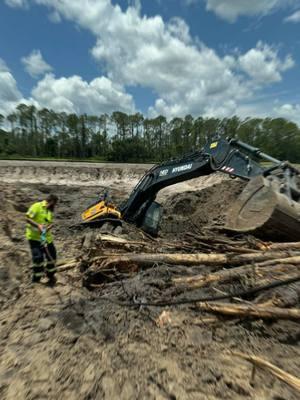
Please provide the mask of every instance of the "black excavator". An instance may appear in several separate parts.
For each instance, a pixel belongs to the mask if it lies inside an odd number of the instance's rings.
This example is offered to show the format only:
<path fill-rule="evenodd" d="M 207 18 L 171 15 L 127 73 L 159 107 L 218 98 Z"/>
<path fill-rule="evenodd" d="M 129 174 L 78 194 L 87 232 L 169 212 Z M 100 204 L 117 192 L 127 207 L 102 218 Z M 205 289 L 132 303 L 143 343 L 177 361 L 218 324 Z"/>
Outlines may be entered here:
<path fill-rule="evenodd" d="M 218 171 L 244 180 L 249 181 L 244 190 L 228 211 L 226 224 L 225 228 L 230 231 L 242 233 L 249 233 L 260 236 L 269 237 L 277 237 L 287 240 L 300 240 L 300 171 L 294 166 L 288 162 L 282 162 L 239 140 L 218 137 L 208 141 L 202 150 L 193 152 L 179 159 L 168 161 L 153 167 L 144 175 L 133 190 L 126 202 L 117 207 L 104 196 L 99 201 L 88 208 L 82 215 L 82 223 L 90 225 L 113 221 L 117 224 L 125 221 L 134 224 L 153 236 L 158 234 L 159 224 L 162 214 L 162 206 L 155 201 L 157 193 L 165 187 L 197 177 L 209 175 Z"/>

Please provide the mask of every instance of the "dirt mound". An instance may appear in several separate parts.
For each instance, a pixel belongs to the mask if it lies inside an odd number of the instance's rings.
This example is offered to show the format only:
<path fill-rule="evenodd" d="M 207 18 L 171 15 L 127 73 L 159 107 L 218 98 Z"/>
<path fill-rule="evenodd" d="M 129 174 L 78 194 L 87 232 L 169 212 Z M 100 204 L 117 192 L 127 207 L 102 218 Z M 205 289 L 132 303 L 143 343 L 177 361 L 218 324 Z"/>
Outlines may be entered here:
<path fill-rule="evenodd" d="M 236 288 L 222 285 L 178 293 L 169 284 L 171 279 L 185 275 L 203 273 L 203 267 L 156 265 L 139 273 L 108 276 L 91 291 L 82 286 L 82 271 L 76 268 L 63 270 L 58 274 L 58 285 L 52 289 L 45 286 L 44 281 L 39 285 L 31 286 L 29 272 L 30 258 L 24 234 L 24 212 L 31 203 L 51 192 L 57 193 L 60 198 L 54 232 L 60 260 L 81 256 L 91 257 L 90 249 L 82 247 L 88 233 L 69 229 L 85 206 L 94 201 L 105 186 L 68 186 L 36 184 L 0 184 L 0 219 L 0 398 L 5 400 L 60 399 L 89 400 L 93 399 L 152 400 L 158 399 L 209 400 L 250 399 L 274 400 L 285 399 L 295 400 L 299 397 L 290 388 L 267 374 L 257 370 L 254 383 L 251 382 L 252 364 L 228 356 L 228 349 L 257 354 L 289 372 L 299 375 L 299 325 L 294 322 L 265 322 L 257 319 L 226 319 L 204 314 L 194 304 L 177 307 L 122 307 L 102 297 L 139 303 L 143 300 L 178 299 L 182 297 L 217 294 L 215 289 L 225 292 Z M 227 207 L 244 186 L 239 181 L 223 180 L 206 189 L 173 194 L 166 200 L 162 231 L 167 247 L 170 243 L 169 238 L 177 239 L 178 251 L 182 251 L 181 235 L 191 228 L 208 229 L 222 225 Z M 146 239 L 140 231 L 130 228 L 124 231 L 122 237 L 136 244 Z M 131 188 L 116 184 L 111 190 L 111 194 L 117 203 L 123 200 Z M 131 249 L 112 247 L 107 248 L 98 246 L 98 253 L 108 252 L 112 254 Z M 159 243 L 149 238 L 155 252 L 159 250 Z M 239 287 L 247 284 L 246 279 Z M 205 275 L 211 270 L 205 268 Z"/>
<path fill-rule="evenodd" d="M 164 212 L 161 224 L 161 234 L 178 234 L 196 230 L 211 229 L 224 226 L 226 215 L 230 205 L 234 202 L 245 186 L 245 182 L 238 180 L 224 180 L 201 190 L 178 193 L 168 198 L 164 205 Z"/>

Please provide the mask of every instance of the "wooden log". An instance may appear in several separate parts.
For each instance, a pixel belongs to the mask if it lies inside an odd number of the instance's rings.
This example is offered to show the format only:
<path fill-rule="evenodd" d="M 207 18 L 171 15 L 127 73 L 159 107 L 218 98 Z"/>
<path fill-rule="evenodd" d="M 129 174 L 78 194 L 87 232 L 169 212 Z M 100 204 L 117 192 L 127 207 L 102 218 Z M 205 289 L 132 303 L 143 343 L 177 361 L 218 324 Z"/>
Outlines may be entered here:
<path fill-rule="evenodd" d="M 270 245 L 266 245 L 266 247 L 262 250 L 272 250 L 270 251 L 279 250 L 299 250 L 300 248 L 300 242 L 292 242 L 288 243 L 271 243 Z"/>
<path fill-rule="evenodd" d="M 266 260 L 259 263 L 259 266 L 262 267 L 270 266 L 278 264 L 288 264 L 299 265 L 300 263 L 300 256 L 298 255 L 291 255 L 291 256 L 283 258 Z"/>
<path fill-rule="evenodd" d="M 73 263 L 66 264 L 57 268 L 57 272 L 63 272 L 78 267 L 78 263 L 77 262 L 73 262 Z"/>
<path fill-rule="evenodd" d="M 57 267 L 57 272 L 61 272 L 75 268 L 79 265 L 78 260 L 74 258 L 72 259 L 67 259 L 58 261 L 56 265 Z"/>
<path fill-rule="evenodd" d="M 69 264 L 78 262 L 76 258 L 71 258 L 69 259 L 61 259 L 57 261 L 56 266 L 59 267 L 61 266 L 62 267 Z"/>
<path fill-rule="evenodd" d="M 220 244 L 236 246 L 239 245 L 245 245 L 248 243 L 245 241 L 235 241 L 228 239 L 217 237 L 208 236 L 200 235 L 196 235 L 188 232 L 184 235 L 186 236 L 194 239 L 197 241 L 206 242 L 209 244 Z"/>
<path fill-rule="evenodd" d="M 283 286 L 267 292 L 263 291 L 253 302 L 262 306 L 264 305 L 284 308 L 293 307 L 297 306 L 299 304 L 300 292 L 300 278 L 298 282 L 294 282 L 290 284 Z M 295 278 L 300 277 L 298 274 L 294 273 L 295 274 L 285 275 L 278 278 L 277 281 L 284 283 L 284 281 Z M 263 279 L 259 284 L 262 285 L 273 283 L 270 279 Z"/>
<path fill-rule="evenodd" d="M 251 253 L 260 253 L 260 250 L 250 249 L 246 247 L 235 246 L 223 245 L 217 245 L 215 246 L 214 246 L 216 250 L 220 251 L 221 250 L 224 252 L 228 252 L 245 254 L 249 254 L 249 251 L 251 251 Z"/>
<path fill-rule="evenodd" d="M 213 283 L 223 283 L 234 280 L 239 279 L 251 274 L 256 275 L 261 279 L 271 273 L 273 275 L 272 277 L 274 280 L 274 273 L 283 272 L 291 272 L 290 265 L 283 265 L 279 264 L 270 268 L 266 267 L 261 269 L 259 265 L 254 266 L 250 265 L 243 266 L 217 272 L 205 275 L 201 274 L 199 275 L 185 277 L 175 278 L 171 281 L 176 285 L 182 285 L 189 286 L 189 288 L 199 288 L 207 286 Z"/>
<path fill-rule="evenodd" d="M 254 365 L 258 367 L 271 373 L 271 374 L 298 391 L 299 393 L 300 391 L 300 379 L 291 374 L 290 374 L 279 368 L 273 364 L 259 357 L 252 355 L 245 354 L 240 352 L 229 352 L 234 356 L 236 356 L 241 358 L 250 362 Z"/>
<path fill-rule="evenodd" d="M 106 269 L 110 265 L 124 264 L 131 263 L 135 263 L 142 267 L 151 266 L 158 263 L 163 263 L 173 265 L 218 265 L 222 266 L 227 265 L 239 265 L 264 261 L 264 260 L 284 258 L 288 257 L 290 255 L 283 252 L 268 252 L 264 253 L 236 254 L 219 254 L 215 253 L 209 254 L 204 253 L 190 254 L 173 253 L 163 254 L 153 254 L 149 253 L 133 254 L 123 254 L 110 257 L 103 261 L 103 265 Z"/>
<path fill-rule="evenodd" d="M 95 240 L 99 240 L 104 243 L 110 244 L 110 245 L 122 248 L 128 248 L 128 250 L 135 248 L 143 247 L 145 251 L 153 252 L 158 245 L 163 249 L 166 248 L 174 250 L 178 249 L 190 251 L 195 251 L 195 247 L 190 244 L 182 241 L 178 242 L 174 241 L 173 243 L 162 240 L 156 243 L 143 241 L 131 240 L 116 236 L 107 234 L 101 234 L 96 236 Z"/>
<path fill-rule="evenodd" d="M 142 246 L 147 246 L 148 244 L 147 242 L 143 241 L 136 241 L 128 240 L 124 238 L 118 237 L 111 235 L 106 234 L 96 235 L 96 240 L 101 240 L 102 242 L 106 242 L 115 245 L 123 245 Z"/>
<path fill-rule="evenodd" d="M 276 319 L 293 320 L 297 321 L 300 320 L 300 309 L 284 309 L 277 307 L 267 307 L 256 305 L 246 305 L 226 303 L 213 303 L 201 302 L 197 304 L 199 309 L 202 311 L 231 316 L 238 317 L 245 317 L 243 318 L 253 317 L 265 319 Z"/>
<path fill-rule="evenodd" d="M 300 288 L 299 281 L 300 283 L 300 276 L 298 272 L 287 275 L 286 273 L 279 276 L 272 276 L 272 278 L 259 279 L 259 284 L 249 289 L 249 295 L 252 296 L 260 292 L 261 294 L 251 302 L 243 300 L 239 297 L 232 297 L 233 301 L 252 305 L 255 304 L 261 307 L 277 307 L 284 308 L 297 306 L 299 302 Z M 226 293 L 214 287 L 214 290 L 225 295 Z M 236 292 L 236 296 L 242 295 L 237 293 Z"/>

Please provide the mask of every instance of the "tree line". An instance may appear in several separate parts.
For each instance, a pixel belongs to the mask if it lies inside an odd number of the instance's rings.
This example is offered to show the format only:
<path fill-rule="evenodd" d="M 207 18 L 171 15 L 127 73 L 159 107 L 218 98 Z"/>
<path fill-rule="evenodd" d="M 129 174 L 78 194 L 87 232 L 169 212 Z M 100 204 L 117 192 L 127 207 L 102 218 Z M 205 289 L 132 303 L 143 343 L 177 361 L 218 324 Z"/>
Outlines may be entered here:
<path fill-rule="evenodd" d="M 0 114 L 0 156 L 11 158 L 25 157 L 34 158 L 79 159 L 91 159 L 124 162 L 159 162 L 185 154 L 192 151 L 201 149 L 208 137 L 220 132 L 226 136 L 238 138 L 250 144 L 279 159 L 294 162 L 300 162 L 300 128 L 294 123 L 282 118 L 251 118 L 241 119 L 236 117 L 220 119 L 214 118 L 195 117 L 188 115 L 183 118 L 174 118 L 168 121 L 163 115 L 155 118 L 147 118 L 139 113 L 130 115 L 117 111 L 111 114 L 91 115 L 84 115 L 69 114 L 46 109 L 38 109 L 32 105 L 21 104 L 16 107 L 15 111 L 5 117 Z"/>

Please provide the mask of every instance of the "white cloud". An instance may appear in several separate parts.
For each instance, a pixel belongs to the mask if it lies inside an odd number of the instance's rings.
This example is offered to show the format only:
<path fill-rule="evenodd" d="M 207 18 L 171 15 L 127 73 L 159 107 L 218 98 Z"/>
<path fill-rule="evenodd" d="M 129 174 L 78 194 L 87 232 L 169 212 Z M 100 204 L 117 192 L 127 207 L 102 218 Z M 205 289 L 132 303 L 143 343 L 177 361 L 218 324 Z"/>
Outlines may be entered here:
<path fill-rule="evenodd" d="M 258 15 L 263 16 L 268 14 L 278 8 L 285 7 L 291 5 L 299 4 L 299 0 L 206 0 L 206 9 L 213 12 L 220 17 L 230 22 L 234 22 L 239 16 L 254 16 Z"/>
<path fill-rule="evenodd" d="M 296 23 L 300 22 L 300 10 L 299 10 L 295 12 L 289 16 L 284 19 L 284 22 L 289 22 Z"/>
<path fill-rule="evenodd" d="M 221 58 L 211 49 L 192 40 L 188 27 L 184 21 L 178 18 L 172 20 L 167 25 L 159 15 L 152 18 L 142 17 L 136 7 L 129 7 L 124 13 L 118 5 L 112 5 L 109 0 L 91 1 L 83 6 L 82 1 L 70 2 L 65 0 L 51 2 L 55 6 L 55 10 L 63 16 L 92 31 L 97 38 L 97 42 L 92 51 L 94 58 L 106 66 L 109 78 L 114 82 L 118 82 L 122 85 L 138 85 L 150 88 L 156 92 L 158 97 L 155 105 L 150 109 L 151 113 L 163 113 L 168 116 L 181 115 L 188 113 L 196 114 L 210 112 L 215 107 L 219 110 L 230 98 L 230 107 L 225 107 L 232 109 L 232 104 L 248 95 L 245 83 L 241 84 L 239 77 L 232 72 L 225 61 Z M 39 2 L 51 6 L 49 0 L 38 0 Z"/>
<path fill-rule="evenodd" d="M 41 50 L 33 50 L 27 57 L 23 57 L 21 60 L 24 66 L 26 71 L 34 78 L 38 78 L 40 76 L 52 71 L 52 67 L 44 60 L 40 51 Z"/>
<path fill-rule="evenodd" d="M 61 18 L 58 12 L 54 11 L 48 15 L 49 20 L 53 23 L 59 23 L 61 22 Z"/>
<path fill-rule="evenodd" d="M 140 15 L 140 2 L 132 2 L 125 12 L 117 5 L 113 5 L 111 0 L 31 0 L 35 4 L 44 5 L 59 18 L 65 18 L 90 31 L 94 34 L 96 41 L 91 53 L 101 66 L 105 66 L 107 78 L 99 78 L 101 82 L 101 89 L 96 89 L 94 84 L 85 82 L 79 77 L 55 79 L 53 75 L 47 75 L 33 91 L 33 96 L 45 106 L 90 112 L 97 110 L 101 105 L 109 111 L 113 111 L 112 106 L 116 109 L 129 110 L 134 108 L 132 97 L 124 92 L 127 85 L 150 88 L 157 96 L 155 103 L 149 110 L 150 115 L 161 113 L 168 117 L 181 116 L 185 114 L 225 116 L 234 114 L 243 102 L 248 104 L 253 98 L 254 92 L 264 85 L 280 81 L 283 72 L 292 67 L 294 60 L 289 56 L 282 60 L 274 49 L 261 43 L 243 55 L 235 54 L 222 57 L 199 41 L 191 37 L 187 24 L 181 18 L 175 18 L 167 23 L 159 16 L 149 17 Z M 104 101 L 99 103 L 97 97 L 102 91 L 105 79 L 110 83 L 113 93 L 117 92 L 116 102 L 105 90 Z M 253 2 L 255 12 L 259 9 L 258 0 L 249 1 L 225 1 L 232 6 L 243 3 L 248 13 Z M 234 15 L 240 15 L 243 9 L 236 6 Z M 208 0 L 210 6 L 226 3 Z M 82 88 L 90 100 L 85 101 L 81 93 Z M 277 0 L 270 0 L 274 7 Z M 266 4 L 265 0 L 260 0 L 260 3 Z"/>
<path fill-rule="evenodd" d="M 289 104 L 287 103 L 275 108 L 274 110 L 276 115 L 287 119 L 293 121 L 299 125 L 300 125 L 300 104 Z"/>
<path fill-rule="evenodd" d="M 27 0 L 5 0 L 5 3 L 9 6 L 15 8 L 26 8 L 28 5 Z"/>
<path fill-rule="evenodd" d="M 32 91 L 32 97 L 25 99 L 18 89 L 16 81 L 4 61 L 0 58 L 0 114 L 6 115 L 15 110 L 16 106 L 21 103 L 28 104 L 33 104 L 38 108 L 46 107 L 59 112 L 63 111 L 67 112 L 80 114 L 84 113 L 96 115 L 104 113 L 110 113 L 117 110 L 129 113 L 136 112 L 133 99 L 131 95 L 127 94 L 122 86 L 115 84 L 106 77 L 100 77 L 95 79 L 90 82 L 86 82 L 80 76 L 74 76 L 67 78 L 57 78 L 52 74 L 48 74 L 41 80 L 37 84 Z"/>
<path fill-rule="evenodd" d="M 17 84 L 13 76 L 4 61 L 0 58 L 0 113 L 5 115 L 13 111 L 17 104 L 22 100 L 22 96 L 17 87 Z"/>
<path fill-rule="evenodd" d="M 100 61 L 105 60 L 112 79 L 120 79 L 125 83 L 144 86 L 152 88 L 163 102 L 165 115 L 182 115 L 186 113 L 198 113 L 204 112 L 207 105 L 220 101 L 222 102 L 231 91 L 230 97 L 238 99 L 244 90 L 239 83 L 239 78 L 235 76 L 222 59 L 212 50 L 203 45 L 199 47 L 187 44 L 187 34 L 184 42 L 180 36 L 174 36 L 174 30 L 171 34 L 168 26 L 161 25 L 160 29 L 153 27 L 153 33 L 144 26 L 139 26 L 139 42 L 135 43 L 126 50 L 126 36 L 119 37 L 117 33 L 114 41 L 110 44 L 108 38 L 100 40 L 93 50 L 94 57 Z M 157 35 L 156 41 L 151 40 L 152 33 Z M 116 55 L 114 46 L 116 43 L 119 50 Z M 159 100 L 156 105 L 163 104 Z"/>
<path fill-rule="evenodd" d="M 256 83 L 261 84 L 268 84 L 282 80 L 281 73 L 293 67 L 294 66 L 294 62 L 291 56 L 289 54 L 285 59 L 281 60 L 279 59 L 277 50 L 261 42 L 258 42 L 257 46 L 246 53 L 240 56 L 238 60 L 240 65 L 241 69 L 249 75 Z"/>
<path fill-rule="evenodd" d="M 122 87 L 112 83 L 109 79 L 105 77 L 97 78 L 89 82 L 84 81 L 81 77 L 77 76 L 56 79 L 53 74 L 47 74 L 37 85 L 32 92 L 32 97 L 36 100 L 40 107 L 45 107 L 50 108 L 56 111 L 64 111 L 70 113 L 84 113 L 96 115 L 104 113 L 109 113 L 113 111 L 118 110 L 130 113 L 135 111 L 134 103 L 132 97 L 124 92 Z"/>

